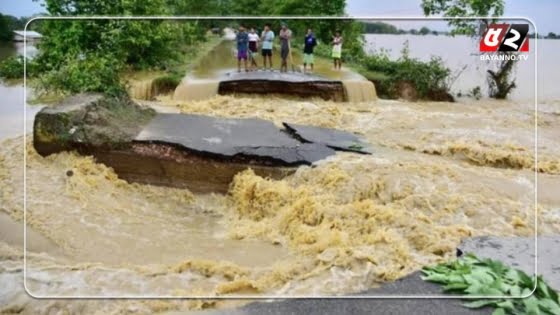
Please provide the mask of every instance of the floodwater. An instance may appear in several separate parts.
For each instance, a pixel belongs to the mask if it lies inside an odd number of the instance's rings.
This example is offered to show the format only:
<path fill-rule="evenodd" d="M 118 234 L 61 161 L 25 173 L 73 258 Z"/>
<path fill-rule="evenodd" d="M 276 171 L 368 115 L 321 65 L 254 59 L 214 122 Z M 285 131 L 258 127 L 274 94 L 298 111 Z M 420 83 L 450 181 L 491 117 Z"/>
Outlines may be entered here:
<path fill-rule="evenodd" d="M 40 105 L 30 106 L 24 102 L 23 84 L 22 81 L 6 83 L 0 81 L 0 93 L 1 97 L 0 104 L 0 139 L 10 136 L 17 135 L 23 135 L 25 126 L 28 131 L 32 130 L 32 124 L 34 115 L 41 107 Z M 24 50 L 23 43 L 0 43 L 0 60 L 15 55 L 23 55 Z M 28 45 L 27 50 L 28 56 L 33 57 L 37 52 L 36 48 L 32 45 Z M 28 95 L 32 94 L 31 88 L 27 90 Z M 24 113 L 27 114 L 24 127 Z"/>
<path fill-rule="evenodd" d="M 366 51 L 370 53 L 377 51 L 378 52 L 385 50 L 393 59 L 400 58 L 402 49 L 407 41 L 411 57 L 426 61 L 433 56 L 441 57 L 446 66 L 450 68 L 454 76 L 459 75 L 456 80 L 452 80 L 451 91 L 455 93 L 460 92 L 464 95 L 477 86 L 481 88 L 483 95 L 487 95 L 487 69 L 494 69 L 496 62 L 481 61 L 478 50 L 479 44 L 476 40 L 465 36 L 455 36 L 457 37 L 429 35 L 422 36 L 404 35 L 369 34 L 365 36 L 367 44 Z M 517 88 L 513 90 L 509 98 L 520 101 L 533 101 L 535 96 L 535 61 L 537 62 L 538 96 L 540 100 L 560 99 L 560 90 L 556 87 L 560 79 L 560 60 L 557 53 L 560 49 L 560 41 L 549 39 L 537 39 L 530 39 L 530 49 L 528 60 L 519 60 L 514 71 L 514 75 Z M 538 49 L 538 55 L 534 51 Z"/>
<path fill-rule="evenodd" d="M 13 235 L 20 231 L 23 212 L 22 152 L 27 149 L 28 289 L 35 295 L 134 295 L 330 295 L 351 294 L 401 277 L 426 265 L 454 258 L 456 247 L 464 237 L 485 235 L 527 236 L 534 234 L 535 166 L 534 104 L 529 101 L 462 100 L 456 103 L 386 101 L 337 103 L 313 99 L 305 100 L 255 96 L 249 97 L 217 96 L 207 100 L 178 101 L 168 97 L 155 102 L 145 102 L 161 110 L 204 114 L 225 117 L 258 117 L 280 123 L 284 121 L 345 130 L 363 135 L 374 147 L 374 155 L 339 153 L 313 167 L 300 167 L 296 173 L 282 180 L 261 178 L 248 170 L 238 175 L 226 195 L 194 194 L 186 190 L 125 183 L 110 169 L 92 159 L 72 153 L 62 153 L 43 158 L 36 154 L 28 142 L 25 146 L 19 129 L 3 134 L 0 149 L 0 231 L 0 261 L 0 290 L 0 312 L 17 312 L 25 314 L 74 313 L 126 313 L 147 314 L 215 307 L 230 307 L 239 303 L 195 300 L 68 300 L 46 301 L 30 299 L 22 289 L 22 239 Z M 560 234 L 560 97 L 553 95 L 538 104 L 538 193 L 539 235 Z M 19 100 L 11 99 L 2 105 L 15 109 Z"/>

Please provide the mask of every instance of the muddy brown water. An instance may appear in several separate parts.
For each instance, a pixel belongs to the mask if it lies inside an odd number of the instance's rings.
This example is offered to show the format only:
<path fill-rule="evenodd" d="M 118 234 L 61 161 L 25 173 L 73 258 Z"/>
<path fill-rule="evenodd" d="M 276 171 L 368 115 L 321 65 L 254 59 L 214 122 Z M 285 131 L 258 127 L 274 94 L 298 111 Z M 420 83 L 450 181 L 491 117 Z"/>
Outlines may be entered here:
<path fill-rule="evenodd" d="M 88 157 L 63 152 L 43 159 L 15 131 L 5 134 L 0 149 L 0 221 L 2 232 L 0 242 L 0 284 L 0 311 L 28 314 L 46 314 L 54 312 L 115 314 L 132 312 L 145 314 L 213 307 L 230 307 L 238 303 L 188 300 L 44 301 L 30 299 L 22 289 L 22 238 L 14 235 L 21 227 L 23 212 L 23 150 L 27 150 L 28 288 L 36 295 L 175 295 L 324 295 L 351 294 L 401 277 L 426 265 L 453 258 L 456 246 L 466 237 L 481 235 L 531 235 L 534 231 L 534 108 L 530 102 L 481 100 L 446 103 L 388 101 L 337 103 L 313 99 L 305 100 L 249 96 L 218 96 L 202 101 L 178 101 L 164 97 L 150 104 L 163 111 L 195 113 L 226 117 L 257 117 L 270 120 L 280 125 L 282 121 L 341 129 L 361 134 L 372 144 L 375 153 L 370 156 L 341 153 L 312 167 L 303 167 L 284 180 L 271 180 L 257 176 L 249 170 L 238 175 L 226 195 L 200 195 L 184 190 L 125 183 L 112 170 Z M 560 234 L 560 145 L 560 102 L 559 98 L 541 101 L 537 115 L 539 134 L 538 189 L 539 235 Z"/>

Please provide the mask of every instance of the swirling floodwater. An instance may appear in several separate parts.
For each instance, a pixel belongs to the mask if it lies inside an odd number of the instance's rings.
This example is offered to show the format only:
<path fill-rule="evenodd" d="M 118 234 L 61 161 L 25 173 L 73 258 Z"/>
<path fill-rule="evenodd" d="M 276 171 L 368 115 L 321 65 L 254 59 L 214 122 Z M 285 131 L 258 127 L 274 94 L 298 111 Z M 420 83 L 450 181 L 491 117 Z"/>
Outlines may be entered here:
<path fill-rule="evenodd" d="M 169 313 L 212 307 L 232 307 L 247 301 L 197 300 L 33 300 L 22 289 L 23 152 L 27 152 L 27 288 L 37 296 L 116 295 L 224 296 L 233 295 L 340 295 L 356 293 L 402 277 L 427 265 L 452 259 L 461 240 L 480 235 L 527 236 L 535 234 L 535 169 L 538 180 L 537 209 L 540 235 L 560 234 L 560 100 L 541 101 L 535 114 L 533 103 L 520 101 L 464 100 L 454 103 L 388 101 L 339 103 L 317 100 L 284 99 L 275 97 L 217 96 L 208 100 L 179 102 L 167 97 L 144 103 L 162 111 L 194 113 L 225 117 L 259 117 L 279 124 L 284 121 L 345 130 L 364 136 L 375 148 L 372 156 L 340 152 L 312 167 L 300 167 L 294 174 L 279 181 L 260 177 L 248 170 L 237 175 L 226 194 L 195 194 L 185 190 L 127 183 L 119 178 L 111 169 L 89 157 L 69 152 L 41 158 L 21 135 L 3 133 L 0 152 L 0 313 L 43 314 L 59 313 L 136 314 Z M 538 139 L 535 143 L 535 118 L 538 123 Z M 534 145 L 540 154 L 535 162 Z"/>
<path fill-rule="evenodd" d="M 35 295 L 177 295 L 330 295 L 351 294 L 399 278 L 424 266 L 453 258 L 456 246 L 467 237 L 485 235 L 528 236 L 534 233 L 534 109 L 532 105 L 487 100 L 469 103 L 410 103 L 380 100 L 376 103 L 336 103 L 319 100 L 291 100 L 269 97 L 244 97 L 218 96 L 209 100 L 178 103 L 164 98 L 156 104 L 168 110 L 228 117 L 258 117 L 276 122 L 287 121 L 341 129 L 362 134 L 375 148 L 373 156 L 341 153 L 312 167 L 300 167 L 296 173 L 282 180 L 272 180 L 256 176 L 250 169 L 237 175 L 226 195 L 198 195 L 185 190 L 133 184 L 120 180 L 112 170 L 88 157 L 69 152 L 42 158 L 20 137 L 4 140 L 0 147 L 1 217 L 3 235 L 0 244 L 0 278 L 5 285 L 0 292 L 4 312 L 15 311 L 31 314 L 55 310 L 125 313 L 132 311 L 146 313 L 231 305 L 237 302 L 181 300 L 119 301 L 34 301 L 15 288 L 22 285 L 21 241 L 13 236 L 23 215 L 22 152 L 27 149 L 28 289 Z M 560 119 L 559 102 L 547 102 L 539 107 L 538 213 L 540 221 L 539 234 L 557 234 L 560 230 Z"/>

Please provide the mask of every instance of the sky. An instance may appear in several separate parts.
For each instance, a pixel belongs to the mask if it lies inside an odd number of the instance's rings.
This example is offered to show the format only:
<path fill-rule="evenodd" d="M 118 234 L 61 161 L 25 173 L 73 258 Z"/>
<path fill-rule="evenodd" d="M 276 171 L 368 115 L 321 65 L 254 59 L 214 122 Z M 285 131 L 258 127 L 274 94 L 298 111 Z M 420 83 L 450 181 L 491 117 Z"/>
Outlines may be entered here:
<path fill-rule="evenodd" d="M 560 0 L 506 0 L 506 5 L 505 16 L 517 16 L 528 17 L 535 21 L 541 34 L 546 34 L 550 32 L 560 33 L 560 22 L 558 24 L 556 15 L 560 13 Z M 392 16 L 411 17 L 413 16 L 420 17 L 424 16 L 420 7 L 421 0 L 347 0 L 347 13 L 352 16 Z M 35 2 L 31 0 L 0 0 L 0 13 L 18 16 L 28 16 L 45 11 L 39 2 Z M 424 25 L 432 29 L 439 30 L 446 30 L 446 23 L 428 22 L 423 24 L 407 22 L 392 23 L 403 29 L 418 28 Z"/>

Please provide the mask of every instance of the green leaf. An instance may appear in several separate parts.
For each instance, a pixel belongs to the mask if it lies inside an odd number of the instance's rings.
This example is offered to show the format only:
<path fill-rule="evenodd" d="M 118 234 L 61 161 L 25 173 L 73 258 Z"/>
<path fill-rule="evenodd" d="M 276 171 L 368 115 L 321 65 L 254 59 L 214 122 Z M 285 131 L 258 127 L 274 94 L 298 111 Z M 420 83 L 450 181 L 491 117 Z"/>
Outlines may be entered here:
<path fill-rule="evenodd" d="M 522 302 L 523 303 L 525 307 L 525 311 L 527 315 L 537 315 L 540 313 L 539 310 L 539 302 L 535 296 L 530 296 L 530 297 L 523 299 Z"/>
<path fill-rule="evenodd" d="M 529 296 L 523 299 L 507 299 L 499 298 L 474 300 L 462 305 L 469 308 L 479 308 L 487 306 L 496 307 L 493 314 L 532 315 L 560 315 L 560 303 L 557 292 L 546 283 L 541 276 L 534 279 L 523 272 L 506 266 L 502 263 L 488 259 L 480 260 L 472 256 L 467 257 L 447 263 L 424 269 L 425 278 L 443 284 L 443 291 L 451 291 L 462 292 L 471 296 L 475 295 L 480 296 Z M 533 295 L 529 295 L 536 283 L 537 289 Z"/>
<path fill-rule="evenodd" d="M 495 296 L 501 296 L 506 295 L 505 293 L 497 289 L 489 287 L 482 287 L 481 292 L 482 295 Z"/>
<path fill-rule="evenodd" d="M 465 288 L 465 293 L 467 293 L 470 295 L 482 295 L 482 291 L 483 291 L 484 287 L 483 285 L 477 282 L 472 284 L 466 289 Z"/>
<path fill-rule="evenodd" d="M 510 269 L 505 273 L 504 278 L 510 280 L 515 283 L 520 283 L 521 281 L 521 279 L 518 272 L 514 269 Z"/>
<path fill-rule="evenodd" d="M 422 277 L 423 280 L 433 282 L 442 283 L 446 283 L 448 282 L 448 278 L 446 275 L 442 274 L 433 273 L 426 276 Z"/>
<path fill-rule="evenodd" d="M 520 279 L 521 283 L 525 288 L 529 288 L 532 290 L 534 286 L 533 278 L 530 277 L 525 273 L 519 270 L 516 270 Z"/>
<path fill-rule="evenodd" d="M 520 287 L 516 285 L 512 286 L 511 285 L 510 292 L 509 290 L 511 296 L 515 297 L 517 296 L 521 296 L 522 291 Z"/>
<path fill-rule="evenodd" d="M 483 300 L 477 300 L 472 302 L 464 303 L 463 306 L 469 308 L 473 308 L 475 309 L 480 308 L 486 306 L 496 306 L 499 300 L 493 299 L 485 299 Z"/>
<path fill-rule="evenodd" d="M 497 308 L 493 311 L 492 315 L 505 315 L 507 314 L 505 310 L 502 308 Z"/>
<path fill-rule="evenodd" d="M 542 310 L 547 312 L 551 314 L 560 314 L 560 305 L 552 300 L 548 299 L 544 299 L 539 301 L 539 306 Z"/>
<path fill-rule="evenodd" d="M 478 269 L 474 269 L 472 273 L 472 277 L 484 284 L 489 284 L 493 283 L 495 279 L 494 277 L 488 270 L 477 268 Z"/>
<path fill-rule="evenodd" d="M 505 300 L 502 302 L 500 302 L 495 305 L 498 307 L 509 311 L 513 311 L 515 308 L 513 303 L 512 300 Z"/>
<path fill-rule="evenodd" d="M 453 274 L 449 276 L 449 282 L 456 283 L 463 283 L 465 282 L 463 276 L 461 276 L 463 275 Z"/>
<path fill-rule="evenodd" d="M 462 291 L 470 286 L 466 283 L 454 282 L 456 283 L 450 283 L 443 287 L 443 289 L 445 292 L 452 291 L 458 291 L 456 290 Z"/>

